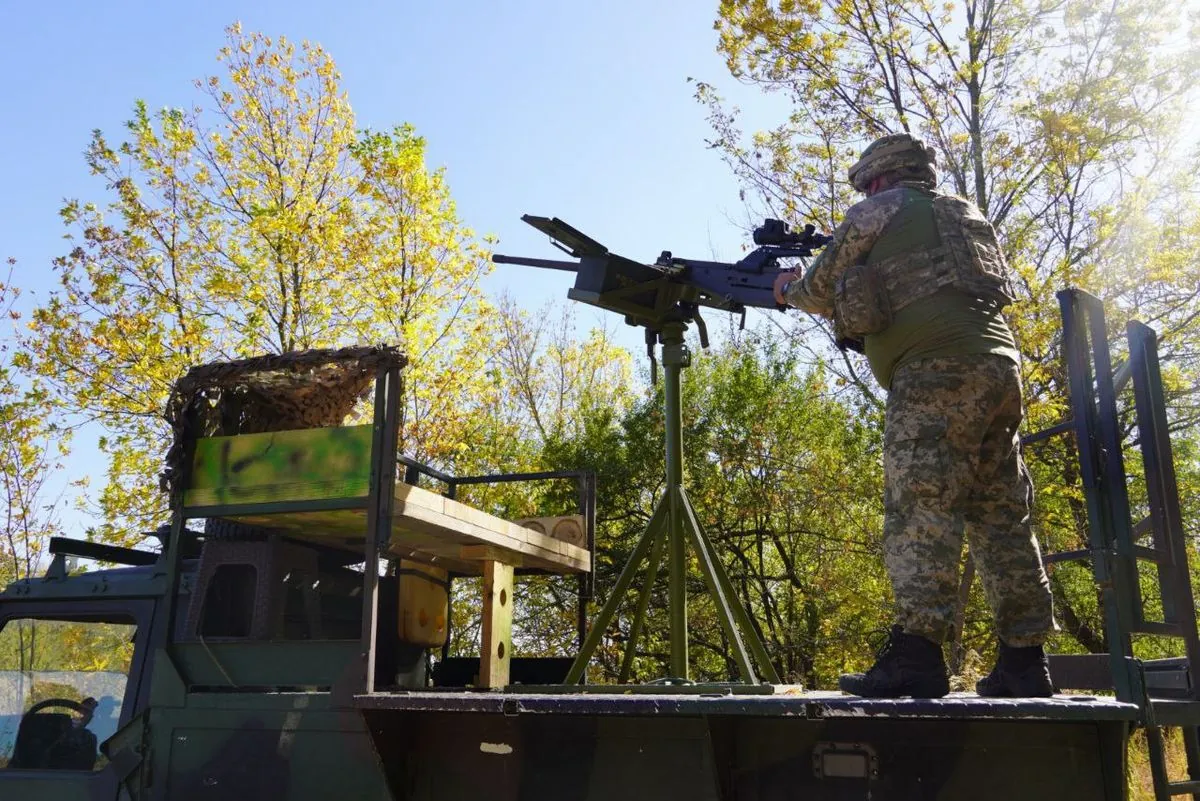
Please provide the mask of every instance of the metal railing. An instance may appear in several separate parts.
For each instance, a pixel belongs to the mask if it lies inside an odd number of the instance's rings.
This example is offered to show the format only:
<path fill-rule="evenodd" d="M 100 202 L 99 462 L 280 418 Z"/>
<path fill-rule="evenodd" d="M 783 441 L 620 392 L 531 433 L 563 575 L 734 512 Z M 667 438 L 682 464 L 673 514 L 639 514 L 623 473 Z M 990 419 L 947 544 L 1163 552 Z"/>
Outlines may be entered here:
<path fill-rule="evenodd" d="M 1195 673 L 1200 661 L 1200 642 L 1174 465 L 1155 332 L 1136 320 L 1127 324 L 1128 360 L 1114 370 L 1102 301 L 1086 292 L 1072 288 L 1059 293 L 1072 418 L 1023 438 L 1026 447 L 1063 434 L 1074 433 L 1088 526 L 1087 548 L 1045 555 L 1045 564 L 1089 560 L 1101 601 L 1108 654 L 1052 655 L 1052 673 L 1059 689 L 1114 690 L 1118 699 L 1139 705 L 1145 727 L 1156 796 L 1161 801 L 1187 793 L 1200 800 L 1200 690 Z M 1123 439 L 1117 397 L 1132 383 L 1134 424 L 1145 477 L 1148 515 L 1134 524 L 1124 460 L 1129 443 Z M 1133 654 L 1133 638 L 1137 633 L 1182 639 L 1185 657 L 1142 661 Z M 1171 782 L 1167 775 L 1162 725 L 1179 725 L 1183 733 L 1189 780 Z M 1138 562 L 1154 564 L 1162 613 L 1154 619 L 1147 615 Z"/>

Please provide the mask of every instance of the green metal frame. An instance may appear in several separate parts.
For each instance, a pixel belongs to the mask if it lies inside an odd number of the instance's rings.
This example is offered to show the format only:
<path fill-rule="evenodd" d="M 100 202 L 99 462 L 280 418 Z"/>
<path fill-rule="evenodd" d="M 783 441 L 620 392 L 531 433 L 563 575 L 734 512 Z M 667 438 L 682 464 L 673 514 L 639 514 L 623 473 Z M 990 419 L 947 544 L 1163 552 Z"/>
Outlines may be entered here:
<path fill-rule="evenodd" d="M 406 467 L 406 479 L 415 482 L 419 473 L 448 483 L 447 495 L 453 498 L 460 485 L 573 478 L 578 484 L 580 510 L 585 518 L 588 551 L 594 554 L 595 504 L 595 475 L 589 471 L 565 471 L 461 477 L 449 476 L 399 455 L 399 423 L 402 388 L 400 367 L 383 365 L 377 370 L 374 389 L 369 491 L 366 496 L 343 498 L 187 506 L 185 499 L 191 476 L 195 441 L 184 442 L 184 456 L 171 501 L 172 515 L 171 532 L 164 544 L 168 587 L 161 642 L 167 643 L 167 655 L 185 675 L 204 660 L 186 659 L 183 652 L 192 653 L 191 643 L 176 643 L 164 634 L 175 631 L 183 542 L 186 520 L 194 518 L 360 509 L 367 513 L 363 553 L 362 627 L 356 664 L 351 671 L 337 671 L 338 660 L 346 657 L 345 641 L 315 641 L 291 644 L 296 658 L 272 659 L 271 669 L 277 671 L 278 684 L 329 685 L 332 679 L 334 695 L 340 704 L 349 706 L 354 695 L 374 693 L 381 555 L 392 536 L 394 498 L 401 462 Z M 210 679 L 224 676 L 221 654 L 228 649 L 203 648 L 201 653 L 211 664 L 204 664 L 205 682 L 198 676 L 184 675 L 185 684 L 227 684 Z M 586 603 L 592 592 L 591 574 L 579 577 L 579 642 L 584 640 Z M 326 667 L 320 670 L 306 669 L 300 664 L 306 661 Z M 254 650 L 254 644 L 240 643 L 230 648 Z M 258 652 L 278 654 L 283 650 L 258 648 Z M 307 657 L 300 656 L 307 648 L 312 653 Z M 542 572 L 531 568 L 520 573 Z"/>
<path fill-rule="evenodd" d="M 190 481 L 196 440 L 185 440 L 179 475 L 173 486 L 171 501 L 172 517 L 170 535 L 164 543 L 169 591 L 165 595 L 159 642 L 165 643 L 166 655 L 179 665 L 187 664 L 176 651 L 183 646 L 175 641 L 185 524 L 188 519 L 225 516 L 350 509 L 365 509 L 367 513 L 367 534 L 364 545 L 362 631 L 358 660 L 353 680 L 342 681 L 336 696 L 349 706 L 353 694 L 374 692 L 380 551 L 391 538 L 399 442 L 399 417 L 402 388 L 400 366 L 384 364 L 378 368 L 375 379 L 369 493 L 366 497 L 335 499 L 230 504 L 210 506 L 187 506 L 184 495 Z M 319 641 L 301 645 L 310 649 L 338 645 Z M 190 684 L 193 677 L 184 675 L 185 682 Z M 283 676 L 279 683 L 287 683 Z"/>
<path fill-rule="evenodd" d="M 681 371 L 690 364 L 690 355 L 684 340 L 687 324 L 681 321 L 664 324 L 656 334 L 663 348 L 666 487 L 647 526 L 587 636 L 564 682 L 577 685 L 584 677 L 587 664 L 617 612 L 637 572 L 645 561 L 645 578 L 631 622 L 620 677 L 622 682 L 627 681 L 664 550 L 667 554 L 670 633 L 670 659 L 671 679 L 686 682 L 689 677 L 686 580 L 688 546 L 697 556 L 702 576 L 717 607 L 717 617 L 732 647 L 741 679 L 750 685 L 761 682 L 750 658 L 752 654 L 761 674 L 770 684 L 781 681 L 695 512 L 683 486 Z"/>
<path fill-rule="evenodd" d="M 1074 433 L 1088 520 L 1088 549 L 1047 555 L 1046 563 L 1089 559 L 1101 597 L 1108 645 L 1107 670 L 1098 669 L 1100 654 L 1051 657 L 1060 689 L 1113 689 L 1120 700 L 1138 705 L 1140 722 L 1145 726 L 1156 799 L 1162 801 L 1184 794 L 1200 801 L 1200 648 L 1188 560 L 1188 548 L 1182 521 L 1154 330 L 1134 320 L 1126 326 L 1130 359 L 1114 370 L 1102 300 L 1078 289 L 1067 289 L 1058 294 L 1063 322 L 1063 343 L 1068 372 L 1072 419 L 1024 438 L 1026 446 L 1062 433 Z M 1135 422 L 1148 491 L 1149 516 L 1135 525 L 1127 488 L 1118 397 L 1132 383 Z M 1181 638 L 1187 655 L 1185 659 L 1139 660 L 1132 649 L 1135 633 Z M 1162 728 L 1176 725 L 1182 730 L 1189 778 L 1185 782 L 1168 780 Z M 1155 564 L 1162 603 L 1162 620 L 1146 618 L 1138 568 L 1139 560 Z M 1152 539 L 1152 548 L 1137 543 L 1148 533 Z"/>

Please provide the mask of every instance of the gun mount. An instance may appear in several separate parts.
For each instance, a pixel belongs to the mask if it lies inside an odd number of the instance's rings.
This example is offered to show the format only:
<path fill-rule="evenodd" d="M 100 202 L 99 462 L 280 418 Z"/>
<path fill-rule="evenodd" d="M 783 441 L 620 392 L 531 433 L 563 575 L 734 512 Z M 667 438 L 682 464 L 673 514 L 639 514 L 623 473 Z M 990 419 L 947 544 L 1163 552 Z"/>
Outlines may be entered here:
<path fill-rule="evenodd" d="M 703 344 L 707 344 L 703 323 L 698 316 L 700 306 L 744 314 L 746 308 L 781 308 L 774 299 L 773 284 L 780 271 L 779 259 L 809 257 L 832 238 L 817 232 L 812 224 L 793 232 L 785 222 L 769 218 L 752 235 L 757 248 L 737 262 L 731 263 L 675 257 L 671 251 L 663 251 L 653 264 L 644 264 L 610 252 L 605 246 L 557 218 L 522 215 L 522 220 L 550 237 L 553 244 L 578 262 L 499 255 L 492 256 L 494 263 L 513 264 L 576 272 L 575 286 L 567 293 L 569 298 L 624 315 L 627 323 L 657 330 L 667 323 L 696 321 Z"/>

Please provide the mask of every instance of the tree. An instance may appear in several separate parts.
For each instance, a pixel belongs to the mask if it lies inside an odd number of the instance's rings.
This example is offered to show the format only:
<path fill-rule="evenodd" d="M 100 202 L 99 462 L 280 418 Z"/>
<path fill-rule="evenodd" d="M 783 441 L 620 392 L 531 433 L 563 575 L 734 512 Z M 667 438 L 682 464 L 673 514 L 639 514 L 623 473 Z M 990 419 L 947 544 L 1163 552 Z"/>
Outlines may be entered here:
<path fill-rule="evenodd" d="M 708 533 L 727 562 L 728 570 L 782 676 L 813 686 L 830 686 L 841 671 L 855 666 L 870 653 L 873 634 L 887 627 L 889 591 L 881 564 L 880 515 L 876 499 L 882 491 L 879 431 L 832 398 L 825 370 L 805 368 L 792 348 L 752 334 L 690 368 L 686 418 L 694 432 L 689 447 L 690 492 Z M 722 654 L 726 645 L 714 626 L 706 637 Z"/>
<path fill-rule="evenodd" d="M 873 498 L 880 492 L 879 433 L 831 398 L 824 371 L 804 369 L 793 349 L 751 332 L 709 352 L 697 353 L 683 376 L 683 434 L 685 483 L 696 510 L 775 665 L 786 680 L 827 687 L 843 668 L 860 666 L 875 632 L 886 627 L 887 591 L 880 555 L 880 513 Z M 597 580 L 602 600 L 644 529 L 664 482 L 662 398 L 658 389 L 616 416 L 594 408 L 592 421 L 552 450 L 558 464 L 589 464 L 597 471 L 599 486 Z M 737 671 L 698 568 L 693 564 L 688 577 L 691 666 L 698 677 L 724 681 Z M 635 681 L 669 674 L 666 569 L 660 570 L 634 664 Z M 597 652 L 596 678 L 615 680 L 626 648 L 634 595 L 645 580 L 644 571 L 636 578 L 627 601 Z"/>
<path fill-rule="evenodd" d="M 53 479 L 61 466 L 58 459 L 67 452 L 68 436 L 54 425 L 45 391 L 36 384 L 22 384 L 13 365 L 22 361 L 22 355 L 15 348 L 12 337 L 0 338 L 0 428 L 5 434 L 0 440 L 0 500 L 5 507 L 0 545 L 4 555 L 0 562 L 0 587 L 31 576 L 39 565 L 49 537 L 59 532 L 59 522 L 55 508 L 58 497 L 52 497 Z M 11 269 L 8 278 L 0 283 L 0 314 L 13 323 L 21 318 L 14 306 L 20 291 L 11 283 Z M 16 261 L 9 259 L 10 269 Z"/>
<path fill-rule="evenodd" d="M 59 533 L 59 519 L 55 508 L 60 497 L 53 497 L 53 481 L 60 467 L 58 460 L 66 451 L 69 437 L 54 425 L 46 393 L 37 384 L 21 383 L 13 364 L 22 362 L 22 353 L 15 349 L 13 338 L 7 335 L 0 340 L 0 460 L 0 502 L 5 506 L 0 534 L 0 587 L 32 577 L 42 562 L 50 536 Z M 0 658 L 14 668 L 24 669 L 30 665 L 36 642 L 35 628 L 26 621 L 17 621 L 5 637 L 5 641 Z M 9 275 L 0 284 L 0 315 L 15 323 L 21 318 L 15 307 L 19 291 L 11 282 L 11 269 L 16 260 L 9 259 Z"/>
<path fill-rule="evenodd" d="M 786 122 L 744 140 L 735 111 L 728 110 L 709 83 L 698 84 L 698 96 L 710 110 L 715 146 L 746 185 L 754 201 L 790 219 L 805 218 L 830 228 L 852 200 L 845 170 L 872 137 L 904 129 L 937 145 L 946 189 L 975 200 L 999 230 L 1023 300 L 1010 315 L 1023 355 L 1031 431 L 1056 423 L 1066 417 L 1066 381 L 1054 292 L 1068 284 L 1084 288 L 1104 298 L 1116 333 L 1131 314 L 1156 321 L 1164 341 L 1163 354 L 1176 387 L 1195 387 L 1194 356 L 1189 352 L 1199 310 L 1194 289 L 1200 276 L 1193 259 L 1181 260 L 1172 245 L 1194 227 L 1193 210 L 1165 200 L 1176 192 L 1161 177 L 1179 163 L 1175 133 L 1200 71 L 1200 52 L 1181 3 L 1120 0 L 1102 7 L 1080 0 L 1034 4 L 1012 0 L 967 0 L 960 4 L 864 0 L 850 2 L 723 0 L 718 11 L 719 46 L 734 77 L 751 86 L 787 97 L 792 109 Z M 1057 443 L 1035 450 L 1030 461 L 1040 488 L 1036 523 L 1053 550 L 1080 547 L 1087 520 L 1076 484 L 1076 454 L 1071 443 Z M 1072 578 L 1071 567 L 1052 576 L 1059 609 L 1072 637 L 1088 650 L 1104 650 L 1092 585 Z M 868 395 L 877 394 L 856 362 L 843 356 L 829 359 L 828 338 L 811 352 Z M 1195 394 L 1175 392 L 1172 409 L 1180 433 L 1194 417 Z M 1130 249 L 1131 230 L 1151 239 L 1165 232 L 1167 254 Z M 796 330 L 810 344 L 817 327 L 805 321 Z M 1147 270 L 1130 269 L 1128 258 L 1134 254 L 1148 262 Z M 984 631 L 974 627 L 970 637 L 981 642 Z"/>
<path fill-rule="evenodd" d="M 610 459 L 601 443 L 610 444 L 611 429 L 636 398 L 628 352 L 614 344 L 610 329 L 596 327 L 579 338 L 573 307 L 550 304 L 532 312 L 520 309 L 512 298 L 504 296 L 498 300 L 497 347 L 488 368 L 493 384 L 491 409 L 470 421 L 468 439 L 472 445 L 454 460 L 452 473 L 466 475 L 563 470 L 597 469 L 596 459 Z M 524 577 L 515 599 L 514 642 L 523 654 L 550 656 L 573 652 L 577 584 L 574 577 Z M 458 497 L 507 519 L 573 513 L 577 507 L 576 484 L 565 480 L 463 486 Z M 471 599 L 479 596 L 474 586 L 460 581 L 455 586 L 454 618 L 451 628 L 455 653 L 474 653 L 478 642 L 478 620 Z M 601 497 L 612 490 L 606 485 L 600 489 Z"/>
<path fill-rule="evenodd" d="M 877 135 L 903 130 L 926 137 L 938 147 L 948 188 L 977 202 L 1005 237 L 1006 248 L 1031 303 L 1016 327 L 1037 340 L 1024 346 L 1035 357 L 1046 336 L 1034 336 L 1037 324 L 1055 325 L 1052 292 L 1069 281 L 1092 286 L 1094 259 L 1128 213 L 1119 206 L 1130 177 L 1164 167 L 1177 125 L 1200 68 L 1200 53 L 1190 33 L 1182 42 L 1171 38 L 1183 14 L 1183 4 L 1122 0 L 1104 8 L 1082 1 L 1035 4 L 979 0 L 939 7 L 923 2 L 853 0 L 848 3 L 724 0 L 718 11 L 719 47 L 733 76 L 750 86 L 787 97 L 792 109 L 786 122 L 743 141 L 736 112 L 727 109 L 711 84 L 698 83 L 698 97 L 709 107 L 715 136 L 712 142 L 759 202 L 785 218 L 806 218 L 831 229 L 854 197 L 844 175 L 863 145 Z M 1173 280 L 1184 285 L 1189 275 L 1175 275 Z"/>
<path fill-rule="evenodd" d="M 351 149 L 361 172 L 358 187 L 360 209 L 351 240 L 356 266 L 345 282 L 355 287 L 341 296 L 343 326 L 354 340 L 367 341 L 380 338 L 403 346 L 410 360 L 404 372 L 405 398 L 402 413 L 402 449 L 415 457 L 449 465 L 472 443 L 475 419 L 497 402 L 497 394 L 486 376 L 490 360 L 497 347 L 496 314 L 479 289 L 479 281 L 488 271 L 487 253 L 458 218 L 443 169 L 429 171 L 425 164 L 425 141 L 407 124 L 386 133 L 365 131 Z"/>
<path fill-rule="evenodd" d="M 64 409 L 104 431 L 99 444 L 109 458 L 108 480 L 99 499 L 102 536 L 127 539 L 162 522 L 165 500 L 157 491 L 155 477 L 170 436 L 162 415 L 170 387 L 191 365 L 261 353 L 384 341 L 403 347 L 411 357 L 405 400 L 404 448 L 435 459 L 462 447 L 454 433 L 487 398 L 478 391 L 488 347 L 487 312 L 475 285 L 487 266 L 483 251 L 456 215 L 443 172 L 425 167 L 424 141 L 405 125 L 386 133 L 358 130 L 332 57 L 318 45 L 244 32 L 235 24 L 218 56 L 225 73 L 195 82 L 202 100 L 188 109 L 150 110 L 138 101 L 123 142 L 115 147 L 97 130 L 85 154 L 88 166 L 111 194 L 103 206 L 71 199 L 61 211 L 72 249 L 53 263 L 63 286 L 33 314 L 28 345 L 31 367 Z"/>

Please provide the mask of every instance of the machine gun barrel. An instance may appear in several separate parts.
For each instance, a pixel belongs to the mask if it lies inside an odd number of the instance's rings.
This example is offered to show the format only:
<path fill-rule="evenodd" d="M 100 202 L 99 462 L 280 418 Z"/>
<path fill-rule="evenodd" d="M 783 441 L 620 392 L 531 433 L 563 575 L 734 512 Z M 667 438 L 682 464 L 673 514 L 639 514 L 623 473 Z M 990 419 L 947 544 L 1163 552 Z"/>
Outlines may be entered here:
<path fill-rule="evenodd" d="M 500 264 L 512 264 L 574 272 L 578 271 L 579 263 L 574 261 L 553 260 L 536 258 L 516 257 L 494 254 L 491 261 Z"/>

